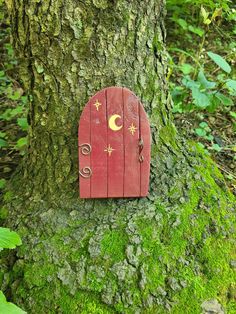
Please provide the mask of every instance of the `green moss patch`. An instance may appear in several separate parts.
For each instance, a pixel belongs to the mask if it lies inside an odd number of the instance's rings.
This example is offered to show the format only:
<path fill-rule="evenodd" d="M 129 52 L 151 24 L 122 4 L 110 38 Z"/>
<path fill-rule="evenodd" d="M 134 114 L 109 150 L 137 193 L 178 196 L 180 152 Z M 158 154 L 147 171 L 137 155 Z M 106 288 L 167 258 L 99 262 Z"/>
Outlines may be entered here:
<path fill-rule="evenodd" d="M 124 259 L 125 257 L 125 249 L 127 244 L 128 238 L 123 229 L 119 230 L 115 230 L 107 231 L 104 235 L 102 240 L 101 241 L 101 252 L 103 256 L 105 255 L 109 255 L 109 256 L 114 262 L 118 262 Z"/>

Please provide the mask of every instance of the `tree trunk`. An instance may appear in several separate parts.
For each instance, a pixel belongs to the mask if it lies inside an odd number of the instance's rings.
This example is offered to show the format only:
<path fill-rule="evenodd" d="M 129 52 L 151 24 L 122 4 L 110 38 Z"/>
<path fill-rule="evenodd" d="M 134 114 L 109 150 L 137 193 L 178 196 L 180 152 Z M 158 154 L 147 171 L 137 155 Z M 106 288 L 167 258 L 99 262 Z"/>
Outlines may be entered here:
<path fill-rule="evenodd" d="M 30 125 L 28 153 L 12 181 L 11 192 L 7 193 L 9 213 L 6 224 L 18 230 L 24 241 L 14 258 L 3 258 L 4 273 L 2 285 L 12 300 L 30 313 L 166 313 L 169 309 L 173 313 L 200 313 L 201 302 L 216 297 L 233 313 L 235 306 L 231 259 L 233 244 L 230 240 L 232 231 L 233 198 L 227 190 L 220 174 L 211 160 L 202 153 L 199 147 L 179 139 L 174 127 L 171 115 L 166 80 L 167 55 L 165 50 L 164 5 L 163 0 L 135 1 L 118 0 L 114 1 L 102 0 L 74 1 L 56 0 L 34 1 L 13 0 L 7 2 L 11 16 L 14 46 L 18 57 L 21 80 L 30 95 L 29 121 Z M 77 128 L 80 114 L 89 97 L 102 88 L 109 86 L 124 86 L 134 91 L 144 105 L 150 119 L 152 132 L 152 155 L 150 193 L 147 198 L 139 199 L 82 200 L 78 199 Z"/>

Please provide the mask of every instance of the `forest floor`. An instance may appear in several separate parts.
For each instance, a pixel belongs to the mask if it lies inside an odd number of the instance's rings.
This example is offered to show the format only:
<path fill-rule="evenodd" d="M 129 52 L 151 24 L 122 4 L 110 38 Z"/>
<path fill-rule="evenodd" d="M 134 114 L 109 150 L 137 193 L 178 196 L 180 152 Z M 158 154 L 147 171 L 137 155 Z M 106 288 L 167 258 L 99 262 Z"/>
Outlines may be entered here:
<path fill-rule="evenodd" d="M 231 191 L 236 194 L 236 111 L 235 107 L 236 93 L 235 87 L 236 35 L 236 29 L 235 25 L 236 17 L 235 10 L 231 8 L 234 15 L 231 22 L 228 14 L 226 20 L 220 11 L 210 24 L 202 24 L 200 13 L 195 13 L 196 9 L 185 7 L 186 12 L 181 11 L 181 5 L 177 8 L 170 8 L 166 21 L 167 37 L 167 46 L 169 54 L 169 72 L 168 77 L 170 88 L 173 98 L 173 112 L 176 126 L 181 134 L 190 139 L 200 142 L 215 161 L 223 174 Z M 3 176 L 0 180 L 0 189 L 4 187 L 19 163 L 26 150 L 27 144 L 27 109 L 30 97 L 23 90 L 17 74 L 17 63 L 10 39 L 10 24 L 1 1 L 0 2 L 0 99 L 0 156 L 1 160 L 0 165 Z M 209 50 L 225 58 L 231 68 L 230 73 L 224 73 L 221 66 L 214 67 L 214 62 L 206 55 Z M 212 91 L 216 93 L 221 92 L 220 101 L 215 102 L 208 98 Z M 226 90 L 222 84 L 224 80 L 231 83 L 233 88 Z M 204 70 L 203 78 L 199 79 L 199 70 Z M 202 82 L 207 86 L 200 86 Z"/>

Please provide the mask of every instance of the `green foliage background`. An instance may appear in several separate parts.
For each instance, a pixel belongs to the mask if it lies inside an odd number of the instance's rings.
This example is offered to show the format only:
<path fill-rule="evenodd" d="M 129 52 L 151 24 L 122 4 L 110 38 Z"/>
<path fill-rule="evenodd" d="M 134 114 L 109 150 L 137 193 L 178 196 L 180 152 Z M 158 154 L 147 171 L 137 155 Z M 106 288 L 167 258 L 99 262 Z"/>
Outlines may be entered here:
<path fill-rule="evenodd" d="M 236 123 L 236 73 L 235 69 L 236 51 L 236 5 L 234 1 L 182 1 L 168 0 L 167 5 L 167 47 L 169 51 L 169 68 L 168 79 L 173 101 L 173 108 L 176 124 L 184 135 L 198 141 L 202 146 L 215 160 L 222 171 L 232 191 L 236 194 L 236 175 L 235 158 L 236 147 L 235 143 Z M 185 119 L 186 123 L 180 123 Z"/>

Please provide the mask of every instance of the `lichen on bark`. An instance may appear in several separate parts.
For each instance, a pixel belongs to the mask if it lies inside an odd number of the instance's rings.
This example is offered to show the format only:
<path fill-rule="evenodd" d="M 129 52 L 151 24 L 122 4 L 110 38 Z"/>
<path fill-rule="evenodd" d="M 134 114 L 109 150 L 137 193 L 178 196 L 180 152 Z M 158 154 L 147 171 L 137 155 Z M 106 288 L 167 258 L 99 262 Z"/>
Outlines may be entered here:
<path fill-rule="evenodd" d="M 230 314 L 235 312 L 235 280 L 233 269 L 233 231 L 235 203 L 214 163 L 194 144 L 180 139 L 174 127 L 170 111 L 170 101 L 165 80 L 167 57 L 164 45 L 165 33 L 163 22 L 165 4 L 161 1 L 71 1 L 13 1 L 10 7 L 13 30 L 13 39 L 18 58 L 22 81 L 32 97 L 29 113 L 30 126 L 28 154 L 12 181 L 11 191 L 6 194 L 8 213 L 6 224 L 18 230 L 23 239 L 23 244 L 14 256 L 3 256 L 1 267 L 1 285 L 11 299 L 30 313 L 167 313 L 200 313 L 202 301 L 217 297 Z M 150 118 L 152 133 L 152 155 L 150 193 L 147 198 L 137 199 L 80 200 L 78 196 L 77 179 L 77 126 L 80 114 L 89 97 L 99 89 L 112 85 L 127 86 L 139 96 Z"/>

